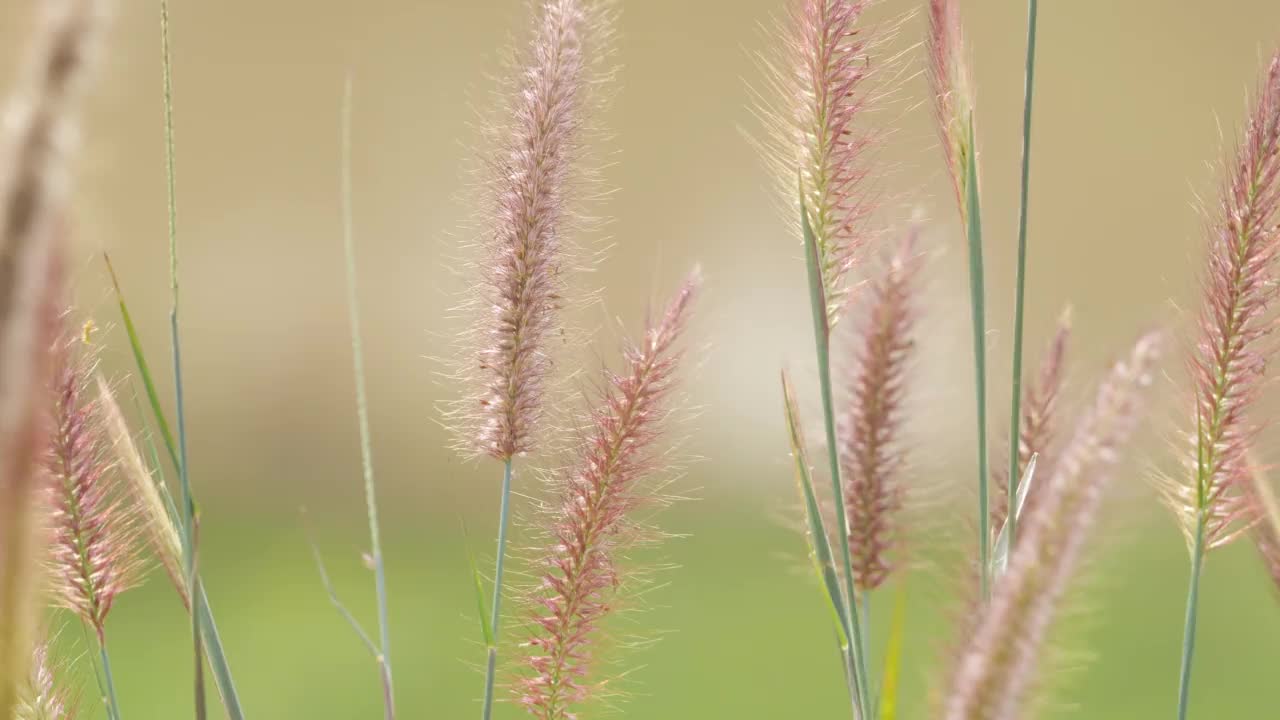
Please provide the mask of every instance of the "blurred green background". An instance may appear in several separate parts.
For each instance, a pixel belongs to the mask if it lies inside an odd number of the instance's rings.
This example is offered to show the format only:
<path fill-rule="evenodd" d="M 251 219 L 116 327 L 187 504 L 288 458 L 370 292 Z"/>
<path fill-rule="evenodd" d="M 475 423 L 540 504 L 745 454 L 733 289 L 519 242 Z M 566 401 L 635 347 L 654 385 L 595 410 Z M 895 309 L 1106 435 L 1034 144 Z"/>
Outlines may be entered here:
<path fill-rule="evenodd" d="M 355 80 L 354 199 L 375 453 L 383 509 L 401 718 L 463 718 L 478 715 L 482 654 L 461 526 L 487 566 L 500 478 L 494 463 L 464 463 L 448 451 L 436 406 L 456 393 L 438 375 L 457 323 L 448 316 L 461 282 L 446 267 L 468 214 L 464 176 L 504 48 L 529 16 L 520 0 L 175 1 L 172 6 L 182 273 L 193 481 L 203 506 L 202 567 L 247 710 L 252 718 L 378 718 L 381 712 L 374 665 L 323 595 L 299 516 L 303 505 L 347 604 L 373 625 L 372 579 L 359 560 L 366 542 L 343 291 L 338 194 L 338 110 L 345 71 Z M 614 360 L 619 321 L 629 328 L 698 261 L 708 286 L 691 333 L 697 350 L 686 387 L 696 417 L 681 426 L 690 463 L 675 492 L 696 497 L 663 516 L 663 527 L 684 537 L 666 545 L 662 559 L 676 565 L 616 632 L 662 638 L 625 659 L 626 717 L 845 717 L 848 711 L 825 608 L 803 567 L 776 376 L 784 365 L 796 371 L 809 411 L 816 407 L 802 262 L 773 196 L 773 182 L 746 136 L 758 133 L 746 87 L 762 85 L 753 56 L 769 48 L 782 0 L 629 0 L 622 3 L 619 93 L 606 115 L 611 249 L 594 278 L 604 302 L 573 310 L 581 325 L 600 328 L 587 363 Z M 1185 324 L 1178 308 L 1193 302 L 1204 222 L 1195 197 L 1213 201 L 1216 163 L 1230 144 L 1261 62 L 1280 42 L 1280 4 L 1266 0 L 1201 3 L 1155 0 L 1043 2 L 1032 191 L 1028 342 L 1033 363 L 1062 305 L 1074 306 L 1071 409 L 1080 406 L 1099 371 L 1144 327 Z M 897 107 L 878 118 L 895 129 L 885 154 L 890 189 L 931 219 L 923 352 L 913 387 L 914 564 L 900 581 L 909 600 L 904 716 L 923 718 L 948 655 L 948 622 L 964 607 L 953 580 L 971 537 L 972 416 L 964 255 L 920 75 L 923 17 L 908 17 L 893 45 L 909 63 Z M 1173 714 L 1187 562 L 1180 536 L 1144 481 L 1152 465 L 1168 466 L 1183 373 L 1175 356 L 1158 394 L 1167 397 L 1117 481 L 1062 643 L 1073 671 L 1048 705 L 1047 716 L 1129 720 Z M 155 2 L 121 2 L 85 124 L 76 255 L 77 298 L 106 325 L 116 321 L 97 252 L 111 250 L 155 361 L 166 357 L 167 261 L 158 12 Z M 972 0 L 963 7 L 979 91 L 993 367 L 993 434 L 1004 434 L 1025 9 L 1011 0 Z M 1192 716 L 1278 718 L 1275 681 L 1280 653 L 1280 604 L 1251 547 L 1244 543 L 1214 555 L 1206 570 Z M 181 610 L 158 572 L 147 586 L 122 598 L 111 624 L 114 663 L 127 718 L 177 717 L 189 712 L 189 655 Z M 12 77 L 32 1 L 0 0 L 0 69 Z M 124 373 L 130 366 L 122 332 L 110 331 L 107 363 Z M 883 24 L 924 4 L 885 0 L 873 15 Z M 883 639 L 890 592 L 882 595 L 876 636 Z"/>

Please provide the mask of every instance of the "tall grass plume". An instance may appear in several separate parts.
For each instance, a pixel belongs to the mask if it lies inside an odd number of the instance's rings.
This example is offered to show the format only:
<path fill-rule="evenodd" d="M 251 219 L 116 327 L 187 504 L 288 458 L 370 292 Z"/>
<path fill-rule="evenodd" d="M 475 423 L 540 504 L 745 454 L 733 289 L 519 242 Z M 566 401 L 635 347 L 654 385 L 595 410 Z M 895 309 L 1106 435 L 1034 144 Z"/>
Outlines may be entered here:
<path fill-rule="evenodd" d="M 1127 359 L 1116 364 L 1099 388 L 1093 404 L 1078 421 L 1046 487 L 1038 510 L 1027 518 L 1022 539 L 1012 552 L 1006 572 L 997 579 L 989 602 L 982 610 L 956 664 L 941 715 L 946 720 L 1013 720 L 1024 715 L 1027 690 L 1044 649 L 1046 635 L 1092 531 L 1105 487 L 1128 439 L 1141 418 L 1142 396 L 1149 384 L 1160 349 L 1160 335 L 1151 333 L 1140 338 Z"/>
<path fill-rule="evenodd" d="M 842 471 L 855 585 L 860 592 L 873 591 L 885 581 L 894 565 L 892 555 L 899 542 L 897 524 L 905 490 L 900 476 L 908 458 L 902 435 L 906 397 L 909 386 L 907 375 L 916 345 L 914 330 L 917 319 L 918 276 L 922 259 L 917 252 L 917 229 L 909 230 L 883 273 L 872 281 L 857 339 L 857 368 L 849 380 L 849 405 L 840 431 Z"/>
<path fill-rule="evenodd" d="M 662 456 L 657 450 L 669 411 L 668 403 L 683 358 L 678 344 L 701 279 L 696 273 L 687 280 L 658 320 L 648 327 L 641 341 L 625 349 L 622 372 L 606 372 L 597 403 L 591 410 L 574 462 L 559 478 L 555 497 L 545 516 L 548 544 L 531 570 L 538 579 L 526 599 L 532 620 L 525 646 L 528 671 L 514 686 L 520 704 L 540 720 L 568 720 L 578 716 L 575 709 L 602 688 L 607 679 L 598 676 L 594 648 L 601 640 L 601 623 L 615 610 L 631 569 L 623 556 L 645 534 L 634 514 L 657 500 L 648 481 L 662 466 Z"/>

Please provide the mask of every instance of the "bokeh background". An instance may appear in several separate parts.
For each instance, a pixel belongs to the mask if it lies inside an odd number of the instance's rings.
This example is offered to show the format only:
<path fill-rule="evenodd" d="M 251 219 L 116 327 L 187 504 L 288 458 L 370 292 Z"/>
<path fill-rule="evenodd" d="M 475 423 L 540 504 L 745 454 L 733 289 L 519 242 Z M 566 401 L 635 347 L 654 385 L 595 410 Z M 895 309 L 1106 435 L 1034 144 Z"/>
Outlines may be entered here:
<path fill-rule="evenodd" d="M 247 710 L 255 718 L 377 718 L 381 711 L 374 665 L 327 601 L 311 559 L 301 507 L 348 605 L 373 624 L 372 580 L 359 559 L 366 542 L 340 249 L 338 116 L 344 74 L 355 78 L 354 203 L 375 454 L 383 510 L 400 712 L 404 718 L 462 718 L 477 714 L 482 652 L 466 552 L 489 564 L 499 477 L 492 463 L 464 463 L 449 451 L 437 404 L 455 396 L 438 363 L 459 327 L 449 316 L 461 283 L 448 266 L 468 216 L 463 168 L 474 158 L 494 72 L 529 16 L 522 0 L 225 0 L 216 3 L 175 0 L 172 7 L 183 311 L 193 480 L 203 507 L 202 566 Z M 674 564 L 618 633 L 646 632 L 662 641 L 627 658 L 628 718 L 843 716 L 848 712 L 823 602 L 803 569 L 776 373 L 794 369 L 810 410 L 816 407 L 802 263 L 750 135 L 759 135 L 746 88 L 762 86 L 754 55 L 769 49 L 781 0 L 629 0 L 620 21 L 618 94 L 606 114 L 609 239 L 613 246 L 590 282 L 603 288 L 602 302 L 573 309 L 582 326 L 599 329 L 585 363 L 613 362 L 621 327 L 632 328 L 696 261 L 708 280 L 695 325 L 683 454 L 694 460 L 674 487 L 694 499 L 666 513 L 662 526 L 678 535 L 660 558 Z M 1101 370 L 1142 328 L 1186 325 L 1180 310 L 1194 299 L 1204 224 L 1195 199 L 1215 194 L 1214 167 L 1240 122 L 1261 61 L 1280 43 L 1280 4 L 1264 0 L 1200 3 L 1157 0 L 1042 2 L 1031 216 L 1028 347 L 1033 363 L 1063 305 L 1074 307 L 1071 408 L 1078 407 Z M 964 607 L 953 580 L 970 538 L 973 427 L 964 256 L 919 69 L 924 18 L 916 14 L 890 45 L 907 63 L 898 105 L 878 118 L 895 129 L 883 158 L 903 209 L 928 217 L 929 276 L 912 424 L 918 566 L 899 581 L 908 599 L 904 716 L 924 717 L 946 658 L 949 620 Z M 1173 712 L 1186 571 L 1182 539 L 1144 481 L 1152 465 L 1167 465 L 1182 372 L 1172 357 L 1147 434 L 1119 474 L 1064 641 L 1065 674 L 1045 716 L 1122 720 L 1166 717 Z M 116 321 L 98 252 L 111 251 L 150 352 L 166 358 L 167 256 L 157 5 L 122 1 L 85 124 L 75 262 L 78 303 L 108 328 Z M 972 0 L 963 7 L 979 91 L 993 368 L 993 435 L 1004 434 L 1025 10 L 1009 0 Z M 1205 578 L 1192 716 L 1277 718 L 1274 677 L 1280 656 L 1280 604 L 1251 547 L 1246 542 L 1212 556 Z M 189 654 L 181 609 L 160 575 L 121 601 L 112 622 L 115 669 L 128 718 L 169 718 L 189 707 Z M 12 77 L 33 1 L 0 0 L 0 70 Z M 131 368 L 122 332 L 108 329 L 106 363 L 123 374 Z M 883 24 L 924 4 L 885 0 L 873 15 Z M 875 635 L 883 640 L 889 593 L 884 593 Z"/>

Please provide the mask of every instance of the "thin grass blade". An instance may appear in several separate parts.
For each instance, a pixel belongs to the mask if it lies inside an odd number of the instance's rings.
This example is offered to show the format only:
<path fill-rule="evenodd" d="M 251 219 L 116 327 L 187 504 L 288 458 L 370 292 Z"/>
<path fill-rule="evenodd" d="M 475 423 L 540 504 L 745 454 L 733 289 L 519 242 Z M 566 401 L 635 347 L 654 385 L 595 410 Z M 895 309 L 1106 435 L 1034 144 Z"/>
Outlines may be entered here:
<path fill-rule="evenodd" d="M 1032 455 L 1017 488 L 1014 505 L 1008 519 L 1000 530 L 995 543 L 992 558 L 992 568 L 991 573 L 993 582 L 997 581 L 1007 568 L 1008 559 L 1011 551 L 1011 528 L 1021 517 L 1031 484 L 1035 477 L 1035 471 L 1039 454 Z"/>

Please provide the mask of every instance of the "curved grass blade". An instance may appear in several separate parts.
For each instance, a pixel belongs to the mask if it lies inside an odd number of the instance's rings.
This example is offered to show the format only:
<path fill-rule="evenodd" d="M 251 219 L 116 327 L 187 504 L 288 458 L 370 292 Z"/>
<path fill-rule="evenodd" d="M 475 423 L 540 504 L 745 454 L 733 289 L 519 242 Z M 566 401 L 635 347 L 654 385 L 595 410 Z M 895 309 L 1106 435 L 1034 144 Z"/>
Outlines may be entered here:
<path fill-rule="evenodd" d="M 1013 483 L 1018 476 L 1020 425 L 1021 414 L 1024 307 L 1029 199 L 1029 180 L 1032 114 L 1038 9 L 1038 0 L 1029 0 L 1028 11 L 1027 49 L 1025 69 L 1020 195 L 1013 345 L 1010 458 L 1008 482 Z M 1007 517 L 1009 545 L 1015 545 L 1018 519 L 1013 507 L 1017 488 L 1010 484 L 1007 495 L 1011 504 Z"/>
<path fill-rule="evenodd" d="M 784 370 L 782 379 L 787 425 L 792 455 L 794 460 L 797 486 L 803 503 L 807 524 L 807 539 L 814 570 L 826 589 L 826 597 L 839 633 L 839 641 L 843 647 L 849 642 L 848 625 L 839 579 L 834 564 L 833 555 L 818 500 L 811 479 L 810 466 L 799 420 L 793 388 Z"/>
<path fill-rule="evenodd" d="M 990 592 L 990 516 L 989 510 L 986 387 L 985 312 L 985 289 L 982 232 L 977 169 L 977 158 L 973 121 L 971 116 L 968 125 L 969 147 L 974 149 L 966 159 L 965 197 L 968 221 L 966 231 L 968 252 L 975 379 L 978 466 L 979 512 L 979 555 L 981 592 L 984 602 Z"/>
<path fill-rule="evenodd" d="M 1029 460 L 1025 471 L 1019 483 L 1009 517 L 999 532 L 993 549 L 991 574 L 993 582 L 998 581 L 1006 570 L 1011 548 L 1012 528 L 1020 519 L 1031 484 L 1035 477 L 1035 471 L 1038 459 L 1038 453 L 1034 453 Z"/>
<path fill-rule="evenodd" d="M 111 280 L 117 304 L 153 419 L 172 466 L 178 470 L 181 466 L 176 444 L 160 399 L 141 340 L 118 279 L 108 254 L 104 252 L 103 257 Z M 204 636 L 202 645 L 213 674 L 216 686 L 230 720 L 244 720 L 243 711 L 225 652 L 203 584 L 199 582 L 193 611 L 199 622 Z M 152 459 L 163 478 L 163 469 L 149 434 L 146 439 L 152 449 Z M 174 524 L 180 527 L 180 516 L 176 505 L 171 505 Z M 172 497 L 162 479 L 163 494 L 172 501 Z"/>

